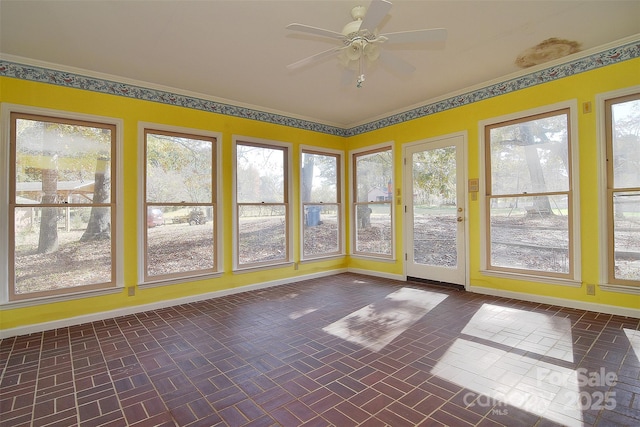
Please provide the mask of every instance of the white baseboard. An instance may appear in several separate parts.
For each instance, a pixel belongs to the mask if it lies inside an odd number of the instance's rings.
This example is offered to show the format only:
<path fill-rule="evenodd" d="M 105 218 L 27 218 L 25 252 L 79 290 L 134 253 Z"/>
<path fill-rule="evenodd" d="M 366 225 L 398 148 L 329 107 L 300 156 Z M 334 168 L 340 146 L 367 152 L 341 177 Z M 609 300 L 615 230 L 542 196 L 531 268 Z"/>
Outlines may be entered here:
<path fill-rule="evenodd" d="M 35 333 L 128 315 L 211 299 L 248 291 L 262 289 L 307 280 L 335 275 L 347 272 L 402 281 L 406 281 L 406 277 L 402 275 L 386 273 L 377 271 L 353 268 L 338 269 L 248 285 L 237 288 L 228 289 L 136 306 L 112 310 L 41 323 L 0 330 L 0 339 L 21 335 Z M 635 318 L 640 318 L 640 309 L 628 308 L 538 295 L 474 286 L 469 286 L 468 291 L 481 294 L 573 308 Z"/>
<path fill-rule="evenodd" d="M 469 286 L 468 291 L 480 294 L 516 299 L 532 302 L 559 306 L 590 311 L 636 318 L 640 318 L 640 309 L 636 309 L 595 303 L 586 302 L 554 297 L 536 295 L 525 293 L 474 286 Z"/>
<path fill-rule="evenodd" d="M 336 269 L 315 273 L 248 285 L 236 288 L 228 289 L 184 297 L 152 303 L 78 316 L 47 322 L 40 323 L 2 330 L 0 330 L 0 339 L 40 332 L 118 317 L 185 304 L 211 299 L 248 291 L 261 289 L 318 278 L 325 277 L 347 272 L 347 269 Z"/>
<path fill-rule="evenodd" d="M 469 285 L 466 290 L 470 292 L 481 294 L 546 304 L 609 314 L 636 318 L 640 318 L 640 309 L 636 309 L 574 300 L 510 291 L 474 286 Z M 377 271 L 353 268 L 348 268 L 348 272 L 403 281 L 407 280 L 407 276 L 386 273 Z"/>

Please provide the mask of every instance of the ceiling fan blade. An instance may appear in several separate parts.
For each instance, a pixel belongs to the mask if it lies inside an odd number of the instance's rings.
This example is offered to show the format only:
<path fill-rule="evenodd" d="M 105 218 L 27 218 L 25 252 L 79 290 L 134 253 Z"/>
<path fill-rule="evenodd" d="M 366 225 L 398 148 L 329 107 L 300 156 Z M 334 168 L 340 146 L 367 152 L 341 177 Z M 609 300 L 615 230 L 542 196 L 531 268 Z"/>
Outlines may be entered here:
<path fill-rule="evenodd" d="M 299 68 L 312 63 L 333 55 L 334 54 L 348 47 L 349 46 L 343 46 L 341 47 L 335 47 L 308 57 L 293 63 L 286 66 L 286 68 L 291 70 Z"/>
<path fill-rule="evenodd" d="M 402 74 L 410 74 L 415 71 L 415 67 L 411 64 L 404 60 L 394 55 L 387 51 L 382 50 L 380 54 L 379 60 L 383 65 L 387 66 L 393 70 Z"/>
<path fill-rule="evenodd" d="M 380 35 L 387 38 L 384 44 L 401 43 L 413 43 L 436 42 L 440 42 L 446 40 L 447 36 L 447 30 L 443 28 L 436 28 L 430 29 L 398 32 L 384 34 Z"/>
<path fill-rule="evenodd" d="M 392 6 L 391 2 L 387 0 L 372 0 L 367 10 L 365 15 L 362 20 L 362 24 L 360 26 L 361 31 L 365 29 L 373 33 L 380 24 L 385 17 L 389 12 Z"/>
<path fill-rule="evenodd" d="M 414 43 L 437 42 L 445 41 L 447 38 L 447 30 L 444 28 L 433 28 L 426 30 L 402 31 L 395 33 L 380 34 L 381 36 L 386 37 L 385 44 L 396 43 Z"/>
<path fill-rule="evenodd" d="M 339 39 L 342 40 L 346 37 L 340 33 L 330 30 L 315 27 L 303 24 L 294 23 L 287 25 L 287 29 L 304 33 L 318 35 L 335 39 Z"/>

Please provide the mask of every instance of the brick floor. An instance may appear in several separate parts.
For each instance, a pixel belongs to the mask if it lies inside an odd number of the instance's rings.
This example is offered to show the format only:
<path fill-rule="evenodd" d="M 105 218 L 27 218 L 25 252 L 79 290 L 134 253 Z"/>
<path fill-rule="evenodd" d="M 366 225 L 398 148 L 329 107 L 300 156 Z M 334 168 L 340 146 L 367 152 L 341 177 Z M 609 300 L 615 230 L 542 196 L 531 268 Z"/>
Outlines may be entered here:
<path fill-rule="evenodd" d="M 352 274 L 344 274 L 287 285 L 19 337 L 0 341 L 0 426 L 390 426 L 583 426 L 640 425 L 640 320 L 585 311 L 485 296 L 414 282 L 402 282 Z"/>

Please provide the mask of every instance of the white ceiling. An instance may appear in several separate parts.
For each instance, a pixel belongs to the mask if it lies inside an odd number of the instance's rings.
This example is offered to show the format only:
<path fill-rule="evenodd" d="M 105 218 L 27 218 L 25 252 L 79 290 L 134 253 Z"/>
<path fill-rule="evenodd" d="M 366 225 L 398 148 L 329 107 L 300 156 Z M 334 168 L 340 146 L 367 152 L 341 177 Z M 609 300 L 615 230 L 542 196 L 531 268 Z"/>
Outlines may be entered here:
<path fill-rule="evenodd" d="M 640 34 L 640 1 L 524 1 L 461 1 L 393 0 L 393 8 L 379 29 L 384 33 L 438 27 L 448 29 L 448 38 L 443 46 L 428 49 L 412 47 L 402 50 L 390 46 L 384 47 L 416 67 L 412 74 L 400 74 L 377 63 L 367 68 L 365 86 L 357 89 L 354 81 L 344 82 L 343 71 L 336 57 L 290 72 L 286 65 L 335 46 L 335 41 L 285 30 L 286 25 L 295 22 L 340 32 L 351 19 L 350 12 L 355 5 L 368 5 L 369 0 L 315 0 L 101 1 L 34 1 L 0 0 L 0 52 L 5 58 L 37 61 L 109 75 L 122 79 L 224 102 L 346 128 L 427 103 L 431 100 L 518 72 L 515 60 L 523 51 L 551 37 L 578 41 L 584 51 Z"/>

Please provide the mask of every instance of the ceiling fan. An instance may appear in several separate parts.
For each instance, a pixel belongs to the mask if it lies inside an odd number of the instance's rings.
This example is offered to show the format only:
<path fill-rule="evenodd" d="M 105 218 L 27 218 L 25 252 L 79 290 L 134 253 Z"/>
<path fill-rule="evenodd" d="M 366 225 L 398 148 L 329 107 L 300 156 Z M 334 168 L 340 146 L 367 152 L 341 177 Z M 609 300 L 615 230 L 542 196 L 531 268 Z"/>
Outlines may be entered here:
<path fill-rule="evenodd" d="M 346 24 L 341 32 L 334 31 L 297 23 L 288 24 L 287 29 L 304 33 L 326 37 L 338 41 L 341 45 L 313 55 L 288 65 L 287 69 L 296 69 L 316 62 L 336 54 L 341 62 L 345 67 L 359 70 L 356 85 L 359 89 L 365 81 L 364 71 L 364 63 L 365 59 L 372 62 L 380 58 L 384 59 L 387 64 L 399 71 L 409 73 L 415 69 L 412 65 L 399 58 L 381 50 L 382 45 L 418 43 L 429 43 L 445 41 L 447 34 L 447 30 L 443 28 L 426 29 L 379 34 L 378 27 L 393 6 L 389 0 L 372 0 L 368 8 L 361 6 L 354 7 L 351 12 L 353 21 Z"/>

